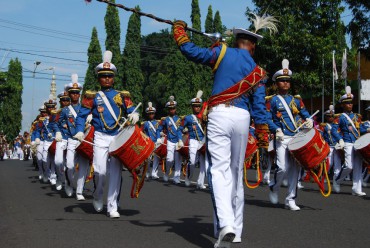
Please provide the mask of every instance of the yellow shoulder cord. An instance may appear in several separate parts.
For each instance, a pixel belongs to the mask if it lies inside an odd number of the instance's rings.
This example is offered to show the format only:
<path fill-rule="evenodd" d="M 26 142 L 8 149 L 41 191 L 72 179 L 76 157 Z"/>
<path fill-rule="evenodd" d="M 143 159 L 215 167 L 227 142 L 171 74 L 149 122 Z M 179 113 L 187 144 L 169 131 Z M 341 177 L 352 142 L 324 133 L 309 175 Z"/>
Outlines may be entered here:
<path fill-rule="evenodd" d="M 224 57 L 227 49 L 227 46 L 225 44 L 221 44 L 221 51 L 219 56 L 214 67 L 213 67 L 212 71 L 214 74 L 217 70 L 219 66 L 219 65 Z"/>
<path fill-rule="evenodd" d="M 119 107 L 120 111 L 120 112 L 116 122 L 112 127 L 109 127 L 105 121 L 104 116 L 103 118 L 103 113 L 100 113 L 100 117 L 103 123 L 105 128 L 109 130 L 112 130 L 116 128 L 119 123 L 120 117 L 121 119 L 122 109 L 120 108 Z"/>

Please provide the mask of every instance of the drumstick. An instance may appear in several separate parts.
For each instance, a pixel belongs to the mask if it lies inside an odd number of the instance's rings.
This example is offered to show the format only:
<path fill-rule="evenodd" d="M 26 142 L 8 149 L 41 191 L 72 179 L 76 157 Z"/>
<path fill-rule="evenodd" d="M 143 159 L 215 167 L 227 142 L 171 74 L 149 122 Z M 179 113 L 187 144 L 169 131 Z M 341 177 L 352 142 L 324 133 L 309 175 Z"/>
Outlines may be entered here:
<path fill-rule="evenodd" d="M 93 143 L 86 140 L 81 140 L 81 141 L 89 144 L 93 146 L 95 146 L 99 148 L 104 148 Z"/>
<path fill-rule="evenodd" d="M 121 124 L 119 130 L 117 131 L 119 131 L 123 129 L 125 125 L 128 120 L 128 117 L 122 125 Z M 142 103 L 140 102 L 133 111 L 132 113 L 136 112 L 136 110 L 140 107 Z"/>
<path fill-rule="evenodd" d="M 318 112 L 319 114 L 319 110 L 318 109 L 315 113 L 308 118 L 306 119 L 312 119 Z M 303 123 L 293 132 L 297 132 L 304 124 L 305 126 L 305 123 Z"/>

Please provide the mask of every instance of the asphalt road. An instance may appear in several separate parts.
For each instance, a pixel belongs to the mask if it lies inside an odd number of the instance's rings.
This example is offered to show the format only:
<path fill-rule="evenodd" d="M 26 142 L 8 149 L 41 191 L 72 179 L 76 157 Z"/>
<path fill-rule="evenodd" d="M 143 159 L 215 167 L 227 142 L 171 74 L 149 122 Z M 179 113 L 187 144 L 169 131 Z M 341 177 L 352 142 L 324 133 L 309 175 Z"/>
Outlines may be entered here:
<path fill-rule="evenodd" d="M 78 247 L 103 248 L 126 247 L 130 248 L 183 247 L 212 247 L 215 241 L 213 237 L 212 210 L 210 194 L 207 190 L 196 190 L 194 186 L 189 188 L 159 181 L 146 182 L 138 200 L 129 198 L 131 179 L 128 172 L 123 172 L 124 183 L 121 198 L 121 219 L 111 220 L 104 213 L 95 213 L 92 204 L 92 183 L 87 184 L 85 193 L 87 200 L 79 203 L 73 198 L 67 198 L 64 192 L 58 192 L 48 184 L 41 183 L 30 162 L 10 160 L 0 162 L 0 247 L 56 247 Z M 370 192 L 369 188 L 364 189 L 368 196 L 363 198 L 352 196 L 350 184 L 342 186 L 342 194 L 333 194 L 328 198 L 322 197 L 315 184 L 304 183 L 305 189 L 300 191 L 296 202 L 302 209 L 298 212 L 285 210 L 283 206 L 286 189 L 282 188 L 279 199 L 282 204 L 274 206 L 269 203 L 267 186 L 262 186 L 253 190 L 246 188 L 245 193 L 246 197 L 242 243 L 231 247 L 264 247 L 268 248 L 281 247 L 370 247 Z"/>

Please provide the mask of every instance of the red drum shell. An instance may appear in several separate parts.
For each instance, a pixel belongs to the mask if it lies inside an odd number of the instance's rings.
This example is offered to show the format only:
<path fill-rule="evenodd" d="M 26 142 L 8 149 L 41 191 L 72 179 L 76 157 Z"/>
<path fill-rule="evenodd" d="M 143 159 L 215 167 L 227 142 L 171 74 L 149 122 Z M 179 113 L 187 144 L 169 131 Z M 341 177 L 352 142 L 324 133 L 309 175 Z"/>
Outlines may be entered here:
<path fill-rule="evenodd" d="M 110 144 L 109 149 L 109 154 L 119 159 L 126 168 L 131 171 L 143 164 L 146 159 L 150 157 L 155 147 L 155 143 L 136 126 L 130 126 L 123 129 L 116 137 L 114 141 Z"/>
<path fill-rule="evenodd" d="M 305 129 L 294 136 L 292 140 L 288 143 L 288 149 L 293 156 L 300 164 L 303 167 L 307 170 L 310 170 L 315 168 L 321 163 L 325 160 L 330 151 L 330 147 L 329 146 L 321 135 L 318 130 L 314 129 Z M 312 137 L 309 141 L 309 137 Z"/>
<path fill-rule="evenodd" d="M 252 156 L 257 150 L 258 146 L 257 145 L 257 139 L 253 136 L 249 134 L 248 137 L 248 141 L 245 154 L 245 160 L 246 160 Z"/>
<path fill-rule="evenodd" d="M 164 140 L 163 144 L 162 144 L 156 148 L 154 152 L 158 157 L 162 159 L 165 158 L 166 158 L 167 154 L 167 137 L 165 137 Z"/>
<path fill-rule="evenodd" d="M 56 142 L 55 138 L 50 146 L 49 145 L 48 151 L 50 154 L 55 155 L 56 151 Z"/>
<path fill-rule="evenodd" d="M 205 143 L 197 150 L 203 155 L 205 155 L 206 151 L 206 143 Z"/>
<path fill-rule="evenodd" d="M 93 145 L 89 144 L 85 142 L 81 142 L 79 146 L 76 147 L 76 152 L 90 161 L 94 160 L 93 159 Z M 84 140 L 85 140 L 92 143 L 94 142 L 94 128 L 95 127 L 91 126 L 85 131 L 85 136 Z"/>
<path fill-rule="evenodd" d="M 177 151 L 184 157 L 187 158 L 189 157 L 189 141 L 190 137 L 189 134 L 184 134 L 182 137 L 182 139 L 184 146 Z"/>
<path fill-rule="evenodd" d="M 368 163 L 370 163 L 370 133 L 368 133 L 358 138 L 360 139 L 357 139 L 354 145 L 354 147 L 362 156 L 364 160 Z"/>

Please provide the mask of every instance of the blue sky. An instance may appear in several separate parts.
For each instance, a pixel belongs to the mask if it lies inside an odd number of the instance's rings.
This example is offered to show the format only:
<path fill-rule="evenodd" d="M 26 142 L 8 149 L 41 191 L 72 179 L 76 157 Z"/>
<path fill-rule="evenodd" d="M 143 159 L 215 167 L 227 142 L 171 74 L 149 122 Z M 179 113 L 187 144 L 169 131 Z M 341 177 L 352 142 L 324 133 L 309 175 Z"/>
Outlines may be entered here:
<path fill-rule="evenodd" d="M 65 84 L 69 82 L 71 73 L 78 73 L 79 77 L 84 77 L 87 67 L 87 63 L 79 61 L 87 61 L 87 49 L 89 44 L 92 28 L 96 26 L 103 51 L 105 37 L 104 18 L 106 10 L 106 4 L 93 1 L 87 6 L 83 0 L 0 0 L 0 55 L 1 71 L 6 70 L 10 59 L 18 57 L 21 61 L 24 69 L 23 77 L 23 103 L 22 110 L 23 116 L 22 129 L 27 130 L 39 107 L 49 97 L 52 70 L 46 70 L 55 66 L 57 93 L 61 92 Z M 144 12 L 148 12 L 167 19 L 182 19 L 190 23 L 191 0 L 162 0 L 158 1 L 144 0 L 117 0 L 116 2 L 131 7 L 139 5 Z M 231 5 L 229 1 L 219 0 L 200 0 L 201 15 L 203 27 L 208 7 L 211 3 L 214 12 L 219 9 L 222 18 L 223 24 L 230 28 L 235 27 L 246 27 L 250 25 L 244 15 L 247 6 L 252 6 L 251 1 L 233 1 Z M 142 35 L 170 27 L 165 24 L 158 23 L 142 16 Z M 123 47 L 128 19 L 131 13 L 119 10 L 121 25 L 121 51 Z M 35 61 L 39 61 L 42 63 L 36 68 L 35 79 L 31 77 Z M 40 55 L 79 60 L 71 61 L 39 56 Z M 48 29 L 64 32 L 72 34 L 62 34 L 43 30 Z M 8 52 L 2 49 L 13 49 L 23 53 L 14 52 Z"/>
<path fill-rule="evenodd" d="M 31 122 L 37 114 L 37 110 L 49 96 L 52 71 L 47 68 L 55 67 L 54 71 L 56 75 L 57 93 L 61 92 L 65 84 L 69 83 L 71 73 L 78 73 L 79 77 L 84 77 L 87 67 L 87 49 L 90 41 L 91 31 L 94 26 L 98 28 L 98 34 L 101 41 L 102 50 L 105 50 L 104 45 L 105 36 L 104 19 L 107 5 L 94 0 L 88 5 L 82 0 L 0 0 L 0 67 L 2 71 L 6 70 L 10 59 L 18 57 L 22 61 L 23 71 L 23 104 L 22 111 L 23 115 L 22 130 L 28 130 Z M 234 0 L 230 1 L 220 0 L 199 0 L 203 28 L 208 7 L 211 3 L 214 12 L 220 11 L 223 23 L 227 28 L 240 27 L 248 27 L 249 23 L 244 15 L 247 5 L 253 9 L 252 0 Z M 181 19 L 190 23 L 191 0 L 115 0 L 131 8 L 139 4 L 142 11 L 152 13 L 160 17 L 168 19 Z M 155 22 L 155 21 L 142 16 L 142 35 L 148 34 L 169 27 L 168 25 Z M 119 10 L 121 25 L 121 49 L 123 51 L 128 19 L 131 13 Z M 42 62 L 36 69 L 35 78 L 31 78 L 35 61 Z M 3 49 L 14 49 L 10 53 Z"/>

